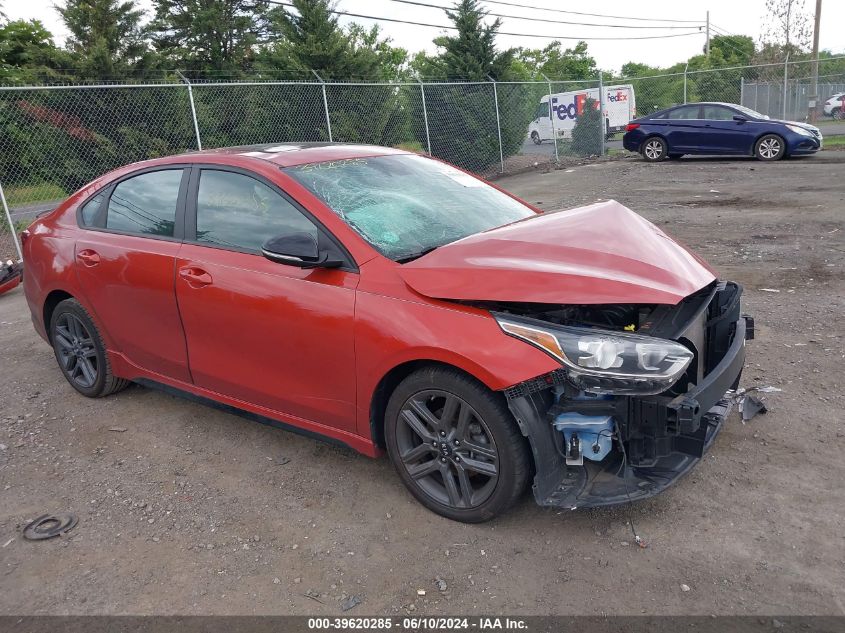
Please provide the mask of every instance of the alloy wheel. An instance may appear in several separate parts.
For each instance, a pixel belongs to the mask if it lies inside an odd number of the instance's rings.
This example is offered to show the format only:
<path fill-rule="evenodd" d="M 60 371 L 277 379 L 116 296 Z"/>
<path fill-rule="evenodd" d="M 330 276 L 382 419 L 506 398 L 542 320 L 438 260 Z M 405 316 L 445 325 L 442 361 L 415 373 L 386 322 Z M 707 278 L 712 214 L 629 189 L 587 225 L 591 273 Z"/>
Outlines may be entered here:
<path fill-rule="evenodd" d="M 651 160 L 656 160 L 660 158 L 663 152 L 663 145 L 660 141 L 656 140 L 652 140 L 647 142 L 644 149 L 644 154 L 645 152 L 647 158 Z"/>
<path fill-rule="evenodd" d="M 94 341 L 83 322 L 72 313 L 66 312 L 57 318 L 53 338 L 57 348 L 60 366 L 70 380 L 81 387 L 86 389 L 90 388 L 96 383 L 98 375 L 98 364 L 96 347 Z"/>
<path fill-rule="evenodd" d="M 761 157 L 768 159 L 774 158 L 781 152 L 781 145 L 778 139 L 769 137 L 760 142 L 758 150 Z"/>
<path fill-rule="evenodd" d="M 474 508 L 485 502 L 495 490 L 499 473 L 499 455 L 491 431 L 475 410 L 462 398 L 442 390 L 426 390 L 415 394 L 407 400 L 400 410 L 396 437 L 401 464 L 419 488 L 428 496 L 439 503 L 456 508 Z"/>

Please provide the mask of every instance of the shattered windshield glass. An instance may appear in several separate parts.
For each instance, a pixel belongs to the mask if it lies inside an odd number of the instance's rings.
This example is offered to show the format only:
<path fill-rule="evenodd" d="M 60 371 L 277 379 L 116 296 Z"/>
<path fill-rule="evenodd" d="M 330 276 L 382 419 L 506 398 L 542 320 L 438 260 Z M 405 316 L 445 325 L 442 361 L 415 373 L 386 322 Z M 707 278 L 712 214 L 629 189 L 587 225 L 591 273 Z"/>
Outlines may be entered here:
<path fill-rule="evenodd" d="M 396 261 L 408 261 L 435 248 L 473 234 L 535 215 L 533 210 L 494 188 L 450 166 L 416 155 L 390 155 L 322 162 L 290 167 L 283 170 L 320 198 L 359 234 L 384 255 Z"/>

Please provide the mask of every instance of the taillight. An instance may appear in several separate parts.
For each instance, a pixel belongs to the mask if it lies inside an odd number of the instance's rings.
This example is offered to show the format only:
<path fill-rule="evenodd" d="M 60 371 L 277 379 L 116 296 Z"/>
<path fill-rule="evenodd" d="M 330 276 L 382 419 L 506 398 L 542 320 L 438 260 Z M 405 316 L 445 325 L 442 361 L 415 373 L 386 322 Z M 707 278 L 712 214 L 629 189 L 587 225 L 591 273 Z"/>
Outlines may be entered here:
<path fill-rule="evenodd" d="M 628 123 L 625 128 L 626 132 L 629 132 L 634 130 L 640 127 L 640 124 L 636 123 Z"/>

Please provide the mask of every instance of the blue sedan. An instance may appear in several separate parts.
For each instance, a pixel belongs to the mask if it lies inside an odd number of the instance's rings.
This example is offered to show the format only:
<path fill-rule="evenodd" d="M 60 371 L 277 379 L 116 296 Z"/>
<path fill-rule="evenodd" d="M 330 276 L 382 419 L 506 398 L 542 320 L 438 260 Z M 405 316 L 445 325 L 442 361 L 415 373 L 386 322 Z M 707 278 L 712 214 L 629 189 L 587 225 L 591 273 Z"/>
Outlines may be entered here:
<path fill-rule="evenodd" d="M 770 119 L 766 116 L 747 108 L 734 104 L 707 102 L 676 106 L 635 119 L 628 124 L 623 139 L 623 146 L 630 151 L 641 153 L 645 161 L 656 162 L 667 158 L 676 159 L 686 154 L 729 155 L 752 156 L 765 161 L 779 160 L 784 157 L 811 154 L 821 149 L 823 138 L 817 127 L 803 123 Z"/>

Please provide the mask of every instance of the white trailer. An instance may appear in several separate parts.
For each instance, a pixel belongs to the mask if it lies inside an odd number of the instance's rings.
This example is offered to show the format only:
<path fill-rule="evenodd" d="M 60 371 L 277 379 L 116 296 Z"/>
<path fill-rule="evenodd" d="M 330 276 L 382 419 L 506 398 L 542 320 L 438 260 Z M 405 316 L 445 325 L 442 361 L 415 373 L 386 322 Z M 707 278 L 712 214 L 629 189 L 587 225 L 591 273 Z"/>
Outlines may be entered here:
<path fill-rule="evenodd" d="M 534 143 L 539 144 L 543 141 L 555 138 L 571 138 L 572 131 L 578 118 L 583 111 L 588 99 L 593 99 L 594 107 L 599 108 L 599 88 L 590 88 L 581 90 L 545 95 L 540 100 L 534 120 L 529 124 L 528 135 Z M 603 111 L 606 131 L 608 135 L 622 130 L 635 116 L 635 98 L 633 85 L 627 84 L 604 87 L 604 107 Z"/>

